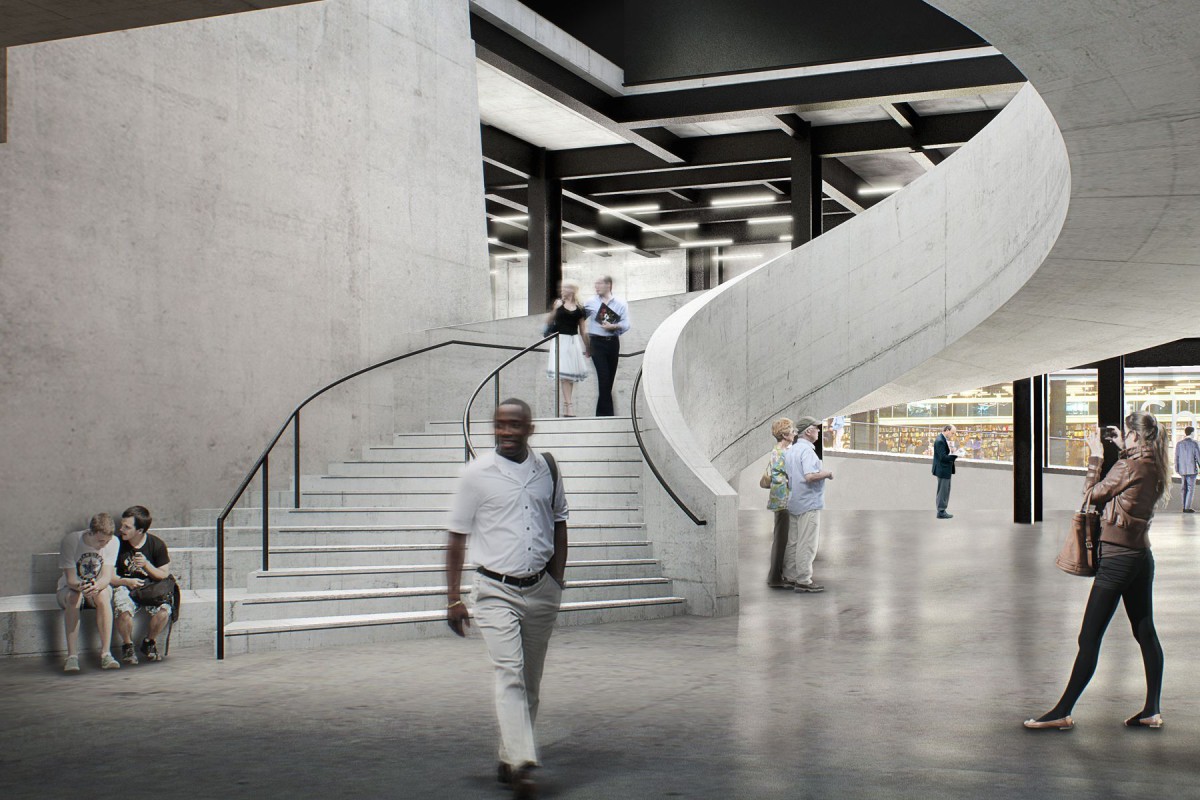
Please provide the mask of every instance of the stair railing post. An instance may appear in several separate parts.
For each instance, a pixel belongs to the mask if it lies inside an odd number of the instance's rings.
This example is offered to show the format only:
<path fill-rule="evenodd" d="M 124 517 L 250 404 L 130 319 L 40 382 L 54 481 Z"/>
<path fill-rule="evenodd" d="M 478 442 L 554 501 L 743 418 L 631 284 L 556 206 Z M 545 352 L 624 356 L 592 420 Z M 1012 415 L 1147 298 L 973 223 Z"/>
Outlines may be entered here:
<path fill-rule="evenodd" d="M 216 643 L 216 658 L 220 660 L 224 659 L 224 629 L 225 625 L 224 612 L 224 525 L 225 521 L 224 516 L 218 516 L 216 530 Z"/>
<path fill-rule="evenodd" d="M 494 381 L 494 411 L 500 407 L 501 401 L 500 378 L 499 372 L 497 372 Z"/>
<path fill-rule="evenodd" d="M 560 392 L 561 381 L 560 372 L 560 367 L 561 341 L 560 334 L 556 333 L 553 343 L 555 354 L 555 379 L 554 383 L 555 393 L 555 418 L 561 417 Z"/>
<path fill-rule="evenodd" d="M 263 572 L 269 571 L 269 456 L 264 456 L 262 463 L 262 552 L 261 563 Z"/>
<path fill-rule="evenodd" d="M 294 509 L 299 509 L 301 505 L 300 470 L 301 458 L 300 413 L 298 409 L 294 414 L 293 425 L 294 451 L 294 499 Z"/>

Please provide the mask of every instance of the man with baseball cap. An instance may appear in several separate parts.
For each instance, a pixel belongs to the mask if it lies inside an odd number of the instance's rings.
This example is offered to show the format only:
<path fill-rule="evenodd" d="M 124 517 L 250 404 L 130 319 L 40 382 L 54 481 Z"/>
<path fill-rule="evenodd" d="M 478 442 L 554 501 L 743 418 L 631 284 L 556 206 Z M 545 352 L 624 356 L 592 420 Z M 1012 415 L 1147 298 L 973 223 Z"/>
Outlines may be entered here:
<path fill-rule="evenodd" d="M 812 593 L 824 591 L 824 587 L 813 581 L 813 565 L 819 541 L 819 513 L 823 506 L 824 482 L 833 478 L 833 473 L 825 469 L 815 450 L 814 444 L 820 435 L 820 422 L 813 417 L 805 416 L 795 419 L 796 441 L 784 454 L 785 467 L 791 488 L 788 504 L 789 522 L 788 538 L 784 559 L 784 580 L 794 585 L 794 591 L 798 593 Z"/>

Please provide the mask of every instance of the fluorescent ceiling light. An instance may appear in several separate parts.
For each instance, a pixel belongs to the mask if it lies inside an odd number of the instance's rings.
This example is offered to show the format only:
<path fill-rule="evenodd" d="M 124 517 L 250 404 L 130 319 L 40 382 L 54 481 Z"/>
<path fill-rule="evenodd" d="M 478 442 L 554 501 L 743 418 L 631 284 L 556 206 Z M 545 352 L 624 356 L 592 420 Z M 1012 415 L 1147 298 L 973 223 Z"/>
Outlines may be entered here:
<path fill-rule="evenodd" d="M 793 218 L 789 215 L 782 215 L 784 216 L 779 216 L 755 218 L 749 220 L 749 224 L 753 225 L 762 224 L 770 224 L 791 222 Z"/>
<path fill-rule="evenodd" d="M 717 207 L 743 205 L 754 205 L 767 203 L 776 201 L 779 196 L 772 194 L 761 194 L 757 195 L 752 195 L 734 196 L 722 198 L 717 198 L 710 201 L 710 207 Z"/>
<path fill-rule="evenodd" d="M 517 253 L 504 254 L 493 256 L 498 260 L 515 260 L 524 258 L 528 256 L 528 251 L 517 252 Z"/>
<path fill-rule="evenodd" d="M 760 253 L 738 253 L 734 254 L 724 254 L 716 256 L 716 261 L 740 261 L 761 259 L 764 255 Z"/>
<path fill-rule="evenodd" d="M 699 222 L 681 222 L 677 223 L 669 223 L 658 225 L 649 226 L 646 230 L 657 231 L 686 230 L 698 229 Z"/>
<path fill-rule="evenodd" d="M 631 245 L 624 245 L 622 246 L 614 246 L 594 248 L 588 248 L 583 251 L 586 253 L 601 253 L 624 252 L 632 251 L 637 248 Z"/>
<path fill-rule="evenodd" d="M 594 236 L 598 233 L 594 230 L 582 230 L 578 231 L 567 231 L 562 234 L 562 238 L 582 238 Z"/>
<path fill-rule="evenodd" d="M 734 242 L 730 237 L 723 239 L 698 240 L 682 242 L 679 247 L 686 248 L 692 248 L 730 245 Z"/>
<path fill-rule="evenodd" d="M 789 242 L 793 241 L 793 235 L 790 234 L 780 235 L 779 240 L 781 242 Z"/>
<path fill-rule="evenodd" d="M 529 220 L 529 216 L 527 214 L 523 215 L 517 215 L 495 216 L 492 219 L 497 222 L 520 222 Z"/>
<path fill-rule="evenodd" d="M 660 210 L 660 204 L 654 203 L 649 204 L 642 204 L 619 207 L 606 208 L 602 208 L 600 214 L 627 214 L 642 213 L 656 211 Z"/>
<path fill-rule="evenodd" d="M 858 190 L 858 194 L 868 196 L 892 194 L 904 187 L 899 186 L 881 186 L 877 187 L 865 187 Z"/>
<path fill-rule="evenodd" d="M 487 240 L 489 244 L 498 244 L 500 243 L 500 239 L 496 237 L 488 237 L 488 239 Z"/>

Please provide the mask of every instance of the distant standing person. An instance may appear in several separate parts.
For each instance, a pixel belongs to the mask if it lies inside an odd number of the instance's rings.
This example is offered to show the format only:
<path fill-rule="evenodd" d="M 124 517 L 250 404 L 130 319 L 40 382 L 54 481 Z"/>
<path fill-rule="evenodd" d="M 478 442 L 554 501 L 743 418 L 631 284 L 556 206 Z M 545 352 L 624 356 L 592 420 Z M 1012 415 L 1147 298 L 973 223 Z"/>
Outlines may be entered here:
<path fill-rule="evenodd" d="M 824 587 L 813 581 L 813 564 L 819 543 L 819 515 L 823 505 L 824 482 L 833 478 L 833 472 L 825 470 L 814 446 L 820 435 L 820 422 L 812 417 L 801 417 L 794 422 L 797 435 L 794 444 L 786 450 L 784 462 L 791 489 L 788 503 L 789 527 L 783 570 L 783 578 L 794 585 L 796 593 L 812 593 L 824 591 Z"/>
<path fill-rule="evenodd" d="M 846 420 L 844 416 L 834 416 L 831 422 L 831 428 L 833 435 L 832 449 L 838 450 L 842 449 L 842 441 L 846 424 Z"/>
<path fill-rule="evenodd" d="M 594 281 L 596 295 L 587 301 L 585 307 L 588 314 L 587 333 L 590 338 L 592 357 L 597 371 L 598 385 L 597 416 L 614 416 L 614 411 L 612 392 L 619 360 L 620 346 L 618 338 L 630 329 L 628 305 L 612 293 L 613 283 L 611 276 L 604 276 Z"/>
<path fill-rule="evenodd" d="M 1175 470 L 1182 478 L 1182 513 L 1195 513 L 1192 507 L 1197 470 L 1200 465 L 1200 446 L 1192 436 L 1195 430 L 1193 426 L 1187 426 L 1184 431 L 1185 437 L 1177 443 L 1175 450 Z"/>
<path fill-rule="evenodd" d="M 574 417 L 573 394 L 574 384 L 584 381 L 588 377 L 587 361 L 590 351 L 586 322 L 587 313 L 579 296 L 579 285 L 572 281 L 563 281 L 560 285 L 560 293 L 546 319 L 547 324 L 552 324 L 559 336 L 552 340 L 546 374 L 553 380 L 556 376 L 560 383 L 563 402 L 563 416 Z"/>
<path fill-rule="evenodd" d="M 772 434 L 777 441 L 759 485 L 769 490 L 767 509 L 774 513 L 773 538 L 767 584 L 770 588 L 793 588 L 793 584 L 783 579 L 784 557 L 788 542 L 790 519 L 787 506 L 790 498 L 790 488 L 785 462 L 785 454 L 797 435 L 793 423 L 789 418 L 780 418 L 772 424 Z"/>
<path fill-rule="evenodd" d="M 952 425 L 946 425 L 940 434 L 936 437 L 933 448 L 933 459 L 932 474 L 937 477 L 936 505 L 937 509 L 937 519 L 949 519 L 953 517 L 947 510 L 951 487 L 951 479 L 955 472 L 955 461 L 958 456 L 952 453 L 952 441 L 957 429 Z"/>

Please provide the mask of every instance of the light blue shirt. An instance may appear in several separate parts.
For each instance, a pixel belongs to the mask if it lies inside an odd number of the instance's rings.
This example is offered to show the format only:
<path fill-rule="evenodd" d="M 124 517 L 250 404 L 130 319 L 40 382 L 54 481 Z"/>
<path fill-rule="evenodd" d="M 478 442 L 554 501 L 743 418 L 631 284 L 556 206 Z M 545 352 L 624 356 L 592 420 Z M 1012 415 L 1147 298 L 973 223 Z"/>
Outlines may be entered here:
<path fill-rule="evenodd" d="M 817 455 L 813 444 L 806 439 L 800 438 L 784 453 L 784 464 L 791 486 L 791 493 L 787 508 L 789 513 L 795 515 L 824 508 L 824 480 L 809 482 L 805 480 L 805 475 L 823 471 L 822 462 Z"/>
<path fill-rule="evenodd" d="M 1200 461 L 1200 444 L 1189 437 L 1181 440 L 1177 443 L 1175 451 L 1175 471 L 1181 475 L 1193 475 L 1197 473 L 1197 466 Z"/>
<path fill-rule="evenodd" d="M 615 295 L 611 295 L 607 301 L 603 301 L 599 296 L 594 296 L 585 303 L 584 307 L 587 312 L 587 329 L 589 336 L 611 337 L 623 334 L 630 329 L 630 323 L 628 307 L 626 303 Z M 596 322 L 596 315 L 602 303 L 607 303 L 608 307 L 620 317 L 616 331 L 609 331 Z"/>

